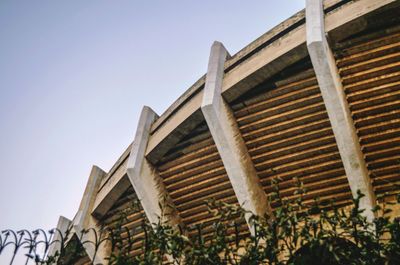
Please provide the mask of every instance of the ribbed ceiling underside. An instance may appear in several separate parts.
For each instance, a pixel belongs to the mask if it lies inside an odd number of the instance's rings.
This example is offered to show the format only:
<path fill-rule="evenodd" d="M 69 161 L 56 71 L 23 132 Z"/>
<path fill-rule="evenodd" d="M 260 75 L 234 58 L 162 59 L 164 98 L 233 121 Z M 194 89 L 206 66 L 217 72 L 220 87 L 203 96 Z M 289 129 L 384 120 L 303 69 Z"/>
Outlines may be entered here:
<path fill-rule="evenodd" d="M 139 255 L 143 253 L 143 248 L 142 240 L 138 240 L 144 237 L 144 232 L 141 225 L 145 222 L 148 223 L 147 219 L 143 210 L 140 204 L 137 200 L 137 197 L 132 186 L 130 186 L 125 192 L 118 200 L 113 206 L 112 208 L 101 221 L 102 225 L 109 228 L 122 228 L 120 235 L 122 240 L 125 242 L 124 246 L 128 245 L 127 243 L 128 235 L 130 235 L 130 239 L 137 242 L 131 247 L 130 255 L 134 256 Z M 129 234 L 128 233 L 127 230 L 129 230 Z"/>
<path fill-rule="evenodd" d="M 263 187 L 267 194 L 271 192 L 273 187 L 270 182 L 274 179 L 279 179 L 281 194 L 288 198 L 296 198 L 294 192 L 297 188 L 297 179 L 303 183 L 309 194 L 304 199 L 309 200 L 319 197 L 323 201 L 328 202 L 331 198 L 339 205 L 346 205 L 350 203 L 352 198 L 349 186 L 333 133 L 320 92 L 314 72 L 310 67 L 309 61 L 305 61 L 288 71 L 291 77 L 278 78 L 257 88 L 254 93 L 249 93 L 245 95 L 232 106 L 241 132 Z"/>
<path fill-rule="evenodd" d="M 336 53 L 337 63 L 355 124 L 363 152 L 366 160 L 373 186 L 377 195 L 386 195 L 400 190 L 400 62 L 400 30 L 398 27 L 374 32 L 359 36 L 353 40 L 351 44 Z"/>
<path fill-rule="evenodd" d="M 216 147 L 207 126 L 204 122 L 188 135 L 158 163 L 157 168 L 172 199 L 185 225 L 188 229 L 190 235 L 194 235 L 198 232 L 193 228 L 197 225 L 202 224 L 203 228 L 203 235 L 213 231 L 211 225 L 215 218 L 208 211 L 206 201 L 211 199 L 232 204 L 238 204 L 234 191 L 227 175 Z M 241 228 L 244 233 L 247 233 L 247 228 L 243 219 L 237 221 L 241 224 Z"/>

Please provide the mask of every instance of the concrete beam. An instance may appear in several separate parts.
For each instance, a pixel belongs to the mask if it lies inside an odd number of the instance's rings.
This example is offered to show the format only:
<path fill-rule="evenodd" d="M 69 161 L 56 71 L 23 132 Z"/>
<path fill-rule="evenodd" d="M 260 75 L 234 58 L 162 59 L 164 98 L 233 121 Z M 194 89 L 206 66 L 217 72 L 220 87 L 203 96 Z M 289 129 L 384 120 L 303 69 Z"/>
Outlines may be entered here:
<path fill-rule="evenodd" d="M 131 184 L 128 177 L 126 173 L 126 168 L 124 168 L 120 174 L 114 174 L 106 184 L 103 188 L 100 189 L 96 197 L 93 209 L 92 214 L 95 218 L 100 219 L 110 210 L 115 203 L 125 191 L 129 188 Z M 127 165 L 121 165 L 125 167 Z"/>
<path fill-rule="evenodd" d="M 267 201 L 267 197 L 261 185 L 252 161 L 245 144 L 243 140 L 232 111 L 221 95 L 224 72 L 224 64 L 228 54 L 224 46 L 217 41 L 212 45 L 205 85 L 204 95 L 201 108 L 208 126 L 236 195 L 239 202 L 245 209 L 250 211 L 255 214 L 262 215 L 267 212 L 271 213 L 269 205 Z M 245 219 L 248 221 L 249 214 Z"/>
<path fill-rule="evenodd" d="M 203 96 L 203 90 L 196 93 L 182 106 L 169 119 L 165 120 L 161 127 L 153 132 L 151 134 L 145 156 L 151 163 L 155 164 L 186 135 L 199 125 L 203 120 L 203 116 L 200 109 L 201 103 Z"/>
<path fill-rule="evenodd" d="M 370 221 L 375 217 L 371 210 L 375 205 L 376 201 L 366 165 L 361 149 L 355 127 L 351 115 L 334 57 L 327 41 L 326 36 L 323 5 L 321 0 L 306 0 L 306 26 L 307 46 L 314 70 L 316 74 L 318 82 L 333 130 L 340 154 L 353 196 L 356 197 L 358 189 L 366 196 L 361 199 L 360 206 L 365 210 L 364 214 Z"/>
<path fill-rule="evenodd" d="M 145 154 L 149 139 L 151 127 L 153 123 L 158 117 L 156 113 L 150 108 L 145 106 L 142 111 L 127 165 L 127 173 L 130 181 L 133 186 L 147 217 L 151 224 L 156 224 L 160 221 L 175 225 L 181 225 L 182 223 L 169 197 L 162 180 L 157 171 L 149 161 L 145 158 Z"/>
<path fill-rule="evenodd" d="M 60 216 L 57 225 L 56 229 L 54 231 L 54 235 L 49 248 L 47 255 L 47 257 L 56 257 L 54 256 L 58 253 L 59 255 L 62 248 L 63 246 L 64 248 L 65 239 L 66 241 L 67 232 L 71 225 L 72 221 L 66 218 L 67 217 Z M 59 257 L 55 258 L 58 259 Z"/>

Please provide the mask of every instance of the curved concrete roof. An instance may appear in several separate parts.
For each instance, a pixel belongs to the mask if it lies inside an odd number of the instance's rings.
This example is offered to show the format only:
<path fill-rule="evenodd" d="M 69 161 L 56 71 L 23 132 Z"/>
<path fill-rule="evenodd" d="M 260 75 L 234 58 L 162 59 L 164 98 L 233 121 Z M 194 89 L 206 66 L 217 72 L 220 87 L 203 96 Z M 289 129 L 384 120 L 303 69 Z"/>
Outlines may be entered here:
<path fill-rule="evenodd" d="M 305 11 L 302 10 L 267 32 L 229 58 L 225 63 L 225 74 L 223 86 L 223 95 L 228 102 L 232 102 L 236 98 L 278 72 L 287 66 L 308 56 L 305 45 L 306 41 L 305 34 Z M 146 153 L 149 160 L 155 163 L 175 143 L 168 138 L 181 138 L 197 125 L 188 126 L 184 123 L 191 123 L 197 119 L 199 123 L 203 120 L 200 110 L 201 101 L 205 80 L 204 74 L 174 102 L 154 123 L 151 128 L 151 135 Z M 393 1 L 328 0 L 323 2 L 326 15 L 326 30 L 332 33 L 341 26 L 355 20 L 372 11 Z M 129 156 L 130 145 L 116 162 L 102 182 L 102 187 L 106 183 Z M 334 33 L 336 38 L 343 38 L 355 31 L 360 31 L 365 25 L 360 24 L 348 30 Z M 158 153 L 157 149 L 165 149 Z M 355 8 L 359 12 L 354 12 Z M 169 141 L 172 143 L 164 143 Z"/>
<path fill-rule="evenodd" d="M 85 215 L 92 215 L 105 224 L 133 198 L 139 198 L 148 219 L 159 211 L 154 200 L 162 195 L 175 207 L 175 222 L 187 227 L 212 220 L 205 209 L 204 200 L 212 198 L 231 203 L 242 204 L 248 200 L 257 203 L 254 194 L 269 194 L 272 178 L 281 178 L 284 197 L 295 198 L 293 181 L 298 178 L 310 192 L 305 199 L 310 200 L 318 196 L 325 200 L 335 198 L 337 206 L 349 205 L 357 188 L 364 187 L 372 200 L 375 196 L 384 196 L 394 188 L 390 181 L 400 181 L 400 165 L 395 163 L 400 157 L 400 21 L 393 10 L 400 10 L 400 3 L 392 0 L 326 0 L 321 17 L 323 32 L 314 31 L 322 41 L 311 42 L 306 36 L 306 11 L 301 11 L 261 36 L 233 56 L 225 56 L 222 44 L 213 44 L 208 73 L 201 77 L 159 117 L 148 107 L 144 107 L 134 141 L 120 157 L 110 171 L 103 176 L 96 189 L 89 182 L 93 194 L 85 194 L 84 209 L 92 209 Z M 136 211 L 126 226 L 139 223 L 144 217 Z M 318 58 L 310 51 L 323 47 Z M 319 23 L 319 16 L 312 16 L 313 23 Z M 245 224 L 242 229 L 244 234 L 250 232 Z M 205 107 L 204 97 L 212 98 Z M 353 177 L 359 172 L 363 175 L 359 178 Z M 276 205 L 265 207 L 273 210 Z"/>

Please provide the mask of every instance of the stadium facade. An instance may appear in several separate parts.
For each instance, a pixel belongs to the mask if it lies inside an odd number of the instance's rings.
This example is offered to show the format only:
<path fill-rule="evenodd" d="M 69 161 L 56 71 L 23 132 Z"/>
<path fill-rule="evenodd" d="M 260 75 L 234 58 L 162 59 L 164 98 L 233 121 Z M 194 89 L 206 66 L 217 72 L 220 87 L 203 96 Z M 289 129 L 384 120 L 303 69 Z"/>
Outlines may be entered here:
<path fill-rule="evenodd" d="M 266 199 L 271 190 L 271 179 L 279 177 L 282 195 L 294 198 L 295 180 L 299 179 L 308 191 L 307 200 L 319 197 L 322 201 L 334 198 L 336 207 L 344 207 L 352 203 L 352 199 L 360 189 L 366 196 L 361 201 L 363 208 L 370 209 L 383 200 L 394 200 L 394 193 L 399 191 L 400 171 L 400 2 L 392 0 L 327 0 L 322 3 L 318 0 L 307 0 L 306 10 L 301 11 L 266 33 L 234 55 L 230 55 L 221 43 L 216 42 L 212 45 L 207 73 L 195 83 L 160 116 L 148 107 L 143 108 L 133 141 L 108 173 L 93 166 L 78 213 L 72 221 L 61 216 L 58 226 L 63 231 L 72 226 L 77 231 L 91 227 L 98 228 L 112 225 L 119 213 L 128 207 L 132 200 L 139 199 L 141 207 L 129 212 L 124 225 L 131 229 L 140 226 L 144 218 L 153 224 L 162 214 L 168 216 L 166 222 L 183 227 L 190 236 L 193 226 L 200 223 L 209 224 L 213 219 L 203 201 L 213 198 L 217 200 L 240 205 L 256 214 L 273 213 L 275 206 L 268 204 Z M 104 246 L 96 256 L 96 263 L 101 263 L 107 252 Z M 247 220 L 239 220 L 242 233 L 249 233 Z M 131 255 L 141 254 L 141 245 L 136 245 Z M 88 258 L 80 263 L 89 262 L 93 249 L 87 246 Z M 367 210 L 365 216 L 372 220 L 374 212 Z"/>

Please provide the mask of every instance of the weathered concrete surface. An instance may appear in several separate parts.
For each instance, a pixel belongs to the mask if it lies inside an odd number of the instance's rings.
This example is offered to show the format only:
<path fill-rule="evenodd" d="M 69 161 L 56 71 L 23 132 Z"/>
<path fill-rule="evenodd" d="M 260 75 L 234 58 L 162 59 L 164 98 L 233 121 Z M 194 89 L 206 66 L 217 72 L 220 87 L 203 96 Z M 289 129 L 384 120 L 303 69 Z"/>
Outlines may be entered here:
<path fill-rule="evenodd" d="M 372 210 L 376 202 L 365 161 L 363 156 L 350 111 L 345 95 L 334 57 L 326 39 L 324 21 L 324 14 L 321 0 L 306 0 L 307 38 L 307 46 L 316 75 L 321 92 L 327 111 L 346 173 L 353 196 L 356 197 L 358 190 L 365 194 L 360 203 L 361 208 L 367 209 L 364 213 L 370 221 L 375 217 Z"/>
<path fill-rule="evenodd" d="M 131 184 L 126 173 L 127 158 L 114 173 L 106 183 L 100 189 L 97 194 L 94 204 L 92 212 L 93 216 L 99 219 L 105 215 L 124 192 L 128 189 Z"/>
<path fill-rule="evenodd" d="M 174 207 L 171 207 L 172 203 L 163 184 L 162 180 L 155 169 L 145 157 L 145 153 L 149 139 L 151 126 L 158 116 L 151 108 L 145 106 L 142 111 L 127 165 L 127 173 L 149 221 L 153 224 L 159 223 L 159 217 L 162 222 L 167 222 L 173 225 L 182 225 L 179 216 L 175 211 Z"/>
<path fill-rule="evenodd" d="M 80 240 L 86 252 L 91 260 L 95 264 L 105 264 L 105 259 L 107 256 L 106 244 L 102 244 L 97 251 L 92 244 L 84 243 L 87 241 L 96 242 L 96 237 L 94 232 L 95 230 L 98 236 L 101 232 L 96 219 L 91 215 L 99 187 L 102 179 L 106 174 L 103 170 L 96 166 L 93 166 L 91 171 L 87 185 L 78 211 L 75 217 L 72 222 L 72 232 L 76 234 Z M 94 231 L 87 233 L 82 231 L 90 229 Z"/>
<path fill-rule="evenodd" d="M 96 166 L 93 166 L 89 177 L 79 209 L 73 221 L 75 225 L 79 225 L 82 227 L 87 227 L 96 198 L 98 189 L 100 185 L 102 178 L 107 174 L 103 170 Z"/>
<path fill-rule="evenodd" d="M 264 215 L 268 210 L 271 214 L 270 208 L 267 202 L 267 197 L 261 186 L 255 169 L 239 130 L 232 112 L 230 108 L 221 95 L 222 82 L 224 74 L 224 63 L 228 55 L 227 51 L 222 44 L 217 41 L 212 45 L 203 99 L 201 108 L 227 173 L 238 200 L 241 205 L 246 209 L 258 215 Z M 247 215 L 246 219 L 251 226 Z"/>
<path fill-rule="evenodd" d="M 116 176 L 112 179 L 113 183 L 109 183 L 111 184 L 108 189 L 102 189 L 98 194 L 95 202 L 95 206 L 93 208 L 92 215 L 98 219 L 100 219 L 106 214 L 125 191 L 129 188 L 131 184 L 129 180 L 128 176 L 125 171 L 125 174 Z"/>
<path fill-rule="evenodd" d="M 53 257 L 57 254 L 55 253 L 60 253 L 61 248 L 65 238 L 66 238 L 68 229 L 69 229 L 72 223 L 72 221 L 67 218 L 63 216 L 60 216 L 57 225 L 56 229 L 54 231 L 54 235 L 48 252 L 47 257 Z"/>

